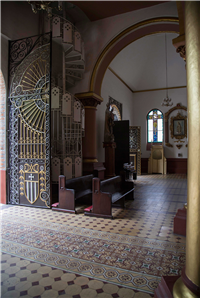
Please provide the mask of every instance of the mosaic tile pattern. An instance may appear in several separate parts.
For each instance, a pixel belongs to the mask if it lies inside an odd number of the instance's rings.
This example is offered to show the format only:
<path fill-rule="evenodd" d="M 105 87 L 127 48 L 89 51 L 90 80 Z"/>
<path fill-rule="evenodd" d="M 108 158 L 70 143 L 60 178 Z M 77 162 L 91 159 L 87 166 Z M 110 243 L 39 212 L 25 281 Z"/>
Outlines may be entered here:
<path fill-rule="evenodd" d="M 2 285 L 2 297 L 72 297 L 76 298 L 83 297 L 135 297 L 151 297 L 160 280 L 162 275 L 179 275 L 185 261 L 185 237 L 173 234 L 173 219 L 177 209 L 182 207 L 187 197 L 187 183 L 185 175 L 147 175 L 139 176 L 135 186 L 135 201 L 127 201 L 125 210 L 114 208 L 114 220 L 87 217 L 83 215 L 84 206 L 80 206 L 78 215 L 55 212 L 48 210 L 24 207 L 20 206 L 2 205 L 3 222 L 2 227 L 2 239 L 1 243 L 3 253 L 1 263 Z M 50 272 L 60 272 L 60 276 L 50 276 Z M 38 270 L 44 269 L 49 272 L 41 274 Z M 93 284 L 103 285 L 94 289 Z M 63 286 L 63 277 L 68 279 Z"/>
<path fill-rule="evenodd" d="M 131 270 L 152 275 L 161 276 L 163 271 L 161 264 L 167 261 L 171 264 L 166 273 L 170 274 L 172 271 L 172 274 L 176 267 L 176 274 L 180 274 L 180 270 L 184 266 L 185 260 L 185 253 L 178 251 L 178 253 L 167 249 L 163 250 L 152 248 L 152 245 L 145 247 L 145 242 L 142 246 L 138 245 L 136 246 L 130 243 L 123 243 L 123 237 L 121 237 L 121 241 L 117 243 L 112 240 L 107 241 L 97 237 L 93 238 L 89 237 L 71 234 L 57 230 L 50 229 L 43 227 L 30 226 L 29 224 L 19 224 L 17 223 L 4 221 L 2 225 L 2 233 L 3 239 L 9 240 L 9 242 L 2 241 L 3 248 L 6 243 L 13 242 L 49 252 L 50 251 L 54 253 L 72 258 L 77 258 L 81 260 L 93 262 L 104 265 L 114 266 L 122 269 Z M 177 256 L 177 262 L 172 262 Z M 178 248 L 183 246 L 178 246 Z"/>
<path fill-rule="evenodd" d="M 68 297 L 80 298 L 90 297 L 114 298 L 121 297 L 141 297 L 141 292 L 127 288 L 124 288 L 119 285 L 111 284 L 76 274 L 63 270 L 41 264 L 11 255 L 3 253 L 1 256 L 1 291 L 2 297 L 36 297 Z M 143 293 L 144 297 L 151 297 L 150 295 Z M 138 282 L 142 282 L 142 279 L 138 279 Z"/>

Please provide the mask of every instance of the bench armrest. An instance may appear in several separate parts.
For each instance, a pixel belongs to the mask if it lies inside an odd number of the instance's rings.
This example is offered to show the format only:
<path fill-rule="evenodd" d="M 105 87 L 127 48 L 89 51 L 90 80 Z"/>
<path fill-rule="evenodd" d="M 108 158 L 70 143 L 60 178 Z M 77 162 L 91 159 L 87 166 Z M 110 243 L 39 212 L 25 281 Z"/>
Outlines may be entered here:
<path fill-rule="evenodd" d="M 100 187 L 100 179 L 98 178 L 93 178 L 93 208 L 92 212 L 96 214 L 113 216 L 112 215 L 112 195 L 111 193 L 101 192 Z"/>
<path fill-rule="evenodd" d="M 63 209 L 74 210 L 75 210 L 75 193 L 74 189 L 66 189 L 65 186 L 66 177 L 64 175 L 60 175 L 59 178 L 59 208 Z"/>

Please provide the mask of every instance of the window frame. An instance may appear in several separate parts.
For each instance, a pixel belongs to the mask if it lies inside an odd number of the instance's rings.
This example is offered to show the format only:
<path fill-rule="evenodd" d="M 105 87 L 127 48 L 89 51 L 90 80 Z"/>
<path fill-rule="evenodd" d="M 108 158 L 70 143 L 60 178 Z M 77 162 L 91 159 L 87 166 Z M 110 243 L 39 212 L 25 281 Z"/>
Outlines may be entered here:
<path fill-rule="evenodd" d="M 154 109 L 149 110 L 146 117 L 146 148 L 147 150 L 151 150 L 151 145 L 157 145 L 155 144 L 159 145 L 163 144 L 164 136 L 164 116 L 163 112 L 160 109 L 156 108 L 152 108 Z M 148 141 L 149 125 L 148 121 L 149 119 L 149 114 L 154 111 L 155 111 L 155 110 L 160 112 L 162 116 L 162 141 L 160 142 L 155 142 L 153 141 L 154 142 L 149 141 L 151 142 Z"/>

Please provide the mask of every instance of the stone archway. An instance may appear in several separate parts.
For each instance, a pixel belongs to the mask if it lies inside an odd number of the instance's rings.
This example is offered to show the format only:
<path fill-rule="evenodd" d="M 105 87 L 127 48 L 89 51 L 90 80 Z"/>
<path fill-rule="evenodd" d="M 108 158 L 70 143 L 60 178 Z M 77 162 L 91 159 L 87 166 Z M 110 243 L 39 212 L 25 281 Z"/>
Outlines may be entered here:
<path fill-rule="evenodd" d="M 106 71 L 108 67 L 111 62 L 120 51 L 131 43 L 145 36 L 164 32 L 175 33 L 179 34 L 179 22 L 178 18 L 174 17 L 163 17 L 159 18 L 156 18 L 143 21 L 133 25 L 124 30 L 111 40 L 109 44 L 104 48 L 96 62 L 91 75 L 89 91 L 81 93 L 75 94 L 83 103 L 86 109 L 85 122 L 85 136 L 83 146 L 83 162 L 85 162 L 85 168 L 90 169 L 87 173 L 92 173 L 93 169 L 93 163 L 97 162 L 96 155 L 97 157 L 96 130 L 96 108 L 103 100 L 101 96 L 101 88 L 103 79 Z"/>
<path fill-rule="evenodd" d="M 156 18 L 148 20 L 143 21 L 129 27 L 123 31 L 114 38 L 111 41 L 104 49 L 97 60 L 92 73 L 90 83 L 90 91 L 101 97 L 101 87 L 104 76 L 106 71 L 108 67 L 111 62 L 120 51 L 131 43 L 145 36 L 163 32 L 174 33 L 179 33 L 179 29 L 178 18 L 168 17 L 163 17 L 161 18 Z"/>

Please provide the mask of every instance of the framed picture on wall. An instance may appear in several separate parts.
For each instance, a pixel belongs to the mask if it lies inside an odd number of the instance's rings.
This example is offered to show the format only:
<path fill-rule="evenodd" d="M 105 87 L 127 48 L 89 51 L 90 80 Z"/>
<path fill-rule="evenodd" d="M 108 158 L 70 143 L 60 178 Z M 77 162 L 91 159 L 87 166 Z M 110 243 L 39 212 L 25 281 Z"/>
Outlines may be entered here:
<path fill-rule="evenodd" d="M 111 108 L 114 115 L 114 121 L 121 121 L 122 119 L 122 103 L 119 102 L 111 97 L 109 97 L 110 110 Z"/>
<path fill-rule="evenodd" d="M 182 115 L 178 112 L 177 116 L 173 117 L 171 117 L 171 123 L 170 127 L 171 133 L 171 138 L 182 139 L 186 137 L 187 137 L 187 116 L 184 116 Z"/>
<path fill-rule="evenodd" d="M 185 135 L 185 129 L 184 125 L 185 121 L 183 120 L 175 120 L 174 118 L 174 133 L 173 131 L 174 136 L 178 136 Z"/>

